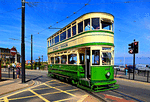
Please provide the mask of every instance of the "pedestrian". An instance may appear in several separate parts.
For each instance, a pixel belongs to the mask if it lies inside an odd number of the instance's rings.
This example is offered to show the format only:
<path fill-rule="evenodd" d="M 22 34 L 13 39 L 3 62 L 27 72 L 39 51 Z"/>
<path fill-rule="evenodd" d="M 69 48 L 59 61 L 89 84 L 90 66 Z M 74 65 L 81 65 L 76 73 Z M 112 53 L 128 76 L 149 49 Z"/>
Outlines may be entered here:
<path fill-rule="evenodd" d="M 126 75 L 127 75 L 128 69 L 127 65 L 126 63 L 125 74 Z"/>
<path fill-rule="evenodd" d="M 8 64 L 8 71 L 10 71 L 10 64 Z"/>
<path fill-rule="evenodd" d="M 19 79 L 20 75 L 20 69 L 21 65 L 20 67 L 19 63 L 17 63 L 16 70 L 17 79 Z"/>

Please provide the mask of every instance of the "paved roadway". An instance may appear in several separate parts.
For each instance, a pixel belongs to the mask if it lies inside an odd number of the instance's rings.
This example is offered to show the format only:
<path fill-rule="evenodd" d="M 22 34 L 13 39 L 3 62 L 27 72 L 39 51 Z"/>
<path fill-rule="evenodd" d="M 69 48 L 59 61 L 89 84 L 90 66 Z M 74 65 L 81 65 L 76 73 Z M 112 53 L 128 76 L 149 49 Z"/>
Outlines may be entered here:
<path fill-rule="evenodd" d="M 26 74 L 27 78 L 35 80 L 35 81 L 39 83 L 30 88 L 10 94 L 0 99 L 0 101 L 8 101 L 6 100 L 13 101 L 22 102 L 22 101 L 26 102 L 27 101 L 33 101 L 40 102 L 45 101 L 64 102 L 76 102 L 83 99 L 89 95 L 91 95 L 99 99 L 98 97 L 101 97 L 105 99 L 110 102 L 112 102 L 115 100 L 117 100 L 117 102 L 135 102 L 133 101 L 142 102 L 149 102 L 150 98 L 149 94 L 150 92 L 150 87 L 149 89 L 150 83 L 146 83 L 130 80 L 120 78 L 116 78 L 117 82 L 118 85 L 119 83 L 119 89 L 112 91 L 108 91 L 96 93 L 93 93 L 81 90 L 76 87 L 71 85 L 52 78 L 47 77 L 47 71 L 27 71 Z M 120 71 L 120 75 L 124 75 L 121 73 Z M 97 101 L 100 102 L 100 101 L 101 100 Z"/>
<path fill-rule="evenodd" d="M 39 83 L 34 86 L 23 90 L 8 94 L 6 96 L 0 97 L 0 102 L 8 102 L 8 101 L 12 102 L 16 101 L 17 102 L 32 102 L 30 101 L 37 102 L 45 102 L 43 101 L 50 102 L 50 101 L 57 102 L 81 102 L 89 96 L 91 98 L 91 102 L 93 100 L 96 102 L 100 102 L 100 100 L 98 100 L 94 97 L 88 94 L 84 91 L 81 90 L 76 87 L 66 83 L 59 81 L 59 80 L 47 77 L 47 71 L 26 71 L 26 78 L 28 79 L 32 79 L 36 81 L 37 84 L 37 82 Z"/>

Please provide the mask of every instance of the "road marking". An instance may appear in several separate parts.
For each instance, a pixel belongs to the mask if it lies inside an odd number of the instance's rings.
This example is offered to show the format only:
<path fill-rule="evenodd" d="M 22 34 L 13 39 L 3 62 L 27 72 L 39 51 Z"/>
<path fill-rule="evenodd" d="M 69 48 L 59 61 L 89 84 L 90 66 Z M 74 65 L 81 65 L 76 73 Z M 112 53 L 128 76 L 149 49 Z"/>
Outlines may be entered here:
<path fill-rule="evenodd" d="M 63 85 L 61 86 L 54 86 L 57 87 L 67 87 L 67 85 Z"/>
<path fill-rule="evenodd" d="M 7 97 L 4 97 L 4 102 L 9 102 L 9 101 Z"/>
<path fill-rule="evenodd" d="M 118 78 L 114 78 L 117 80 L 130 81 L 131 82 L 143 84 L 148 85 L 150 85 L 150 83 L 142 82 L 137 81 L 133 80 L 124 79 Z"/>
<path fill-rule="evenodd" d="M 76 96 L 72 94 L 67 92 L 68 91 L 64 91 L 55 87 L 50 86 L 45 83 L 44 82 L 45 85 L 51 88 L 53 88 L 60 91 L 70 95 L 75 97 Z"/>
<path fill-rule="evenodd" d="M 49 88 L 40 88 L 38 89 L 31 89 L 34 90 L 40 90 L 47 89 L 51 89 Z"/>
<path fill-rule="evenodd" d="M 32 90 L 28 90 L 31 92 L 46 102 L 50 102 L 50 101 L 38 94 Z"/>
<path fill-rule="evenodd" d="M 75 91 L 80 89 L 73 89 L 71 90 L 65 90 L 68 91 Z"/>
<path fill-rule="evenodd" d="M 79 98 L 81 99 L 76 102 L 83 102 L 83 101 L 87 96 L 88 98 L 88 95 L 84 95 L 84 96 L 81 97 L 83 98 Z"/>
<path fill-rule="evenodd" d="M 52 81 L 57 81 L 55 80 L 51 80 L 44 83 L 48 83 Z"/>
<path fill-rule="evenodd" d="M 13 100 L 22 99 L 34 97 L 36 97 L 36 95 L 31 95 L 33 96 L 28 96 L 24 97 L 12 98 L 8 100 Z"/>
<path fill-rule="evenodd" d="M 59 102 L 68 100 L 73 99 L 75 98 L 73 96 L 72 98 L 62 99 L 63 100 L 52 101 L 55 102 Z"/>

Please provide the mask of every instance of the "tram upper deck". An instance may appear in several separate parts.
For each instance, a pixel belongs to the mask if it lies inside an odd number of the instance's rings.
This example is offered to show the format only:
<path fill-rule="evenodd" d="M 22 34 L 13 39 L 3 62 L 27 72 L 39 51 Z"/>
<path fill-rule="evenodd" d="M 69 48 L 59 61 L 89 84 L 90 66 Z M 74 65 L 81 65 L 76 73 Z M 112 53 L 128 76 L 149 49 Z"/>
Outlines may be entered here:
<path fill-rule="evenodd" d="M 110 14 L 106 13 L 98 12 L 88 13 L 81 16 L 63 28 L 57 32 L 47 39 L 48 54 L 54 53 L 59 51 L 64 50 L 71 48 L 82 47 L 82 46 L 99 45 L 114 46 L 114 27 L 113 29 L 114 16 Z"/>

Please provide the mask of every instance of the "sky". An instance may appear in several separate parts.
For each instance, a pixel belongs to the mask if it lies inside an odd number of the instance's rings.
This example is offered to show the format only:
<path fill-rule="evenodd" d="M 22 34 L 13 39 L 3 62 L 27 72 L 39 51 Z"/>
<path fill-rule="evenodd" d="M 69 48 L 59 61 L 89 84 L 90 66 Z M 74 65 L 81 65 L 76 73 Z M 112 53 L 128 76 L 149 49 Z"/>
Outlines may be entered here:
<path fill-rule="evenodd" d="M 30 60 L 31 55 L 30 50 L 31 52 L 31 33 L 33 36 L 33 54 L 34 52 L 33 58 L 34 60 L 43 55 L 44 62 L 47 60 L 47 38 L 54 34 L 59 29 L 47 29 L 51 26 L 53 27 L 62 28 L 77 18 L 86 13 L 93 12 L 106 12 L 111 14 L 115 16 L 114 23 L 114 37 L 115 51 L 115 55 L 116 61 L 121 62 L 124 57 L 132 57 L 132 55 L 128 53 L 128 44 L 133 42 L 134 39 L 139 42 L 139 53 L 135 56 L 139 58 L 150 57 L 150 0 L 128 0 L 130 1 L 122 0 L 67 0 L 26 0 L 25 9 L 25 47 L 25 56 L 26 60 Z M 0 0 L 0 47 L 9 48 L 16 47 L 17 51 L 21 54 L 21 0 Z M 84 6 L 87 2 L 89 5 Z M 77 12 L 74 14 L 72 13 Z"/>

